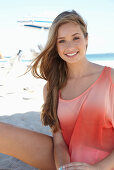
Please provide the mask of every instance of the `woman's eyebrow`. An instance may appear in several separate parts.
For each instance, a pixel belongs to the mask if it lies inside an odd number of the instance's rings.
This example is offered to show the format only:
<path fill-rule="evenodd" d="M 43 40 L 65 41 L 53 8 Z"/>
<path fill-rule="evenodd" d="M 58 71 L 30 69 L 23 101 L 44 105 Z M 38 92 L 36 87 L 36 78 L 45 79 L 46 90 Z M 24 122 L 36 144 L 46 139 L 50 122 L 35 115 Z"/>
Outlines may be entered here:
<path fill-rule="evenodd" d="M 71 36 L 74 36 L 79 34 L 80 36 L 80 33 L 75 33 Z"/>
<path fill-rule="evenodd" d="M 79 34 L 80 36 L 80 33 L 74 33 L 72 36 L 78 35 Z M 56 39 L 64 39 L 66 37 L 59 37 Z"/>
<path fill-rule="evenodd" d="M 59 37 L 56 39 L 64 39 L 66 37 Z"/>

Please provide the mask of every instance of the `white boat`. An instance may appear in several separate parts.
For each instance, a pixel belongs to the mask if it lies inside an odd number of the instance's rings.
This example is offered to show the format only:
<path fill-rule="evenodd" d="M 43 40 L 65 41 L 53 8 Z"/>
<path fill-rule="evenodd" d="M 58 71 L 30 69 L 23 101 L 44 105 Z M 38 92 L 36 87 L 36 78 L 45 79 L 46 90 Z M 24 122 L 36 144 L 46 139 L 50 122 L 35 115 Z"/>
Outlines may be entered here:
<path fill-rule="evenodd" d="M 22 19 L 21 19 L 17 21 L 18 23 L 26 27 L 31 27 L 40 29 L 44 28 L 42 29 L 48 30 L 50 27 L 52 23 L 52 19 L 36 17 L 30 17 L 32 18 L 27 17 Z"/>

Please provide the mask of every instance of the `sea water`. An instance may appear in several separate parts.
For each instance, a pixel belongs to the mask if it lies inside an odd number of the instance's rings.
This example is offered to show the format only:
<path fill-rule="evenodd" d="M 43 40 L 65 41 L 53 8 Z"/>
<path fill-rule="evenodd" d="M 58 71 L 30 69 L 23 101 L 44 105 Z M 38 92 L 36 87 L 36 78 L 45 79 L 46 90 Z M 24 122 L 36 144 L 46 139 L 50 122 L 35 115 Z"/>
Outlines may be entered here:
<path fill-rule="evenodd" d="M 88 59 L 88 60 L 93 61 L 99 61 L 97 60 L 102 61 L 104 60 L 105 61 L 114 60 L 114 53 L 107 53 L 103 54 L 88 54 L 86 55 Z"/>
<path fill-rule="evenodd" d="M 99 64 L 104 66 L 108 66 L 114 68 L 114 53 L 107 53 L 103 54 L 87 54 L 86 56 L 88 60 L 94 63 Z"/>
<path fill-rule="evenodd" d="M 100 64 L 106 66 L 104 65 L 109 66 L 114 68 L 114 53 L 103 53 L 105 54 L 102 53 L 100 54 L 87 54 L 86 56 L 88 60 L 94 63 Z M 5 56 L 5 58 L 4 59 L 0 59 L 0 63 L 4 63 L 9 61 L 11 57 L 12 56 Z M 23 60 L 23 58 L 19 61 L 23 63 L 28 63 L 32 61 L 33 60 L 26 58 L 28 59 L 24 58 Z"/>

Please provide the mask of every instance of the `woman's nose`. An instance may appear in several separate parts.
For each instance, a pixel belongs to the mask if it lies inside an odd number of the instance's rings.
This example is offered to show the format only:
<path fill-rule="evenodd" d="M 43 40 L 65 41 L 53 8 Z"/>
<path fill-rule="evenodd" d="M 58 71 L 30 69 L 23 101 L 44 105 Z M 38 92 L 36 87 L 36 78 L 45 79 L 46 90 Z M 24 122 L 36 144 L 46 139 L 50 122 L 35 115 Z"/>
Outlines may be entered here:
<path fill-rule="evenodd" d="M 69 49 L 74 48 L 74 43 L 70 41 L 68 43 L 67 41 L 66 48 L 68 48 Z"/>

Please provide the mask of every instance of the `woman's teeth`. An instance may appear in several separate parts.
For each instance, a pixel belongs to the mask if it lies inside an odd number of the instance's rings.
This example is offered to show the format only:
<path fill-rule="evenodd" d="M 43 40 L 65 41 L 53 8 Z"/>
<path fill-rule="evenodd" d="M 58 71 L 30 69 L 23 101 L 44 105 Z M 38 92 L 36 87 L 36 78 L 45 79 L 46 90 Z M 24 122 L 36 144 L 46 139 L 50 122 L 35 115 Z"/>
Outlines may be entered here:
<path fill-rule="evenodd" d="M 77 54 L 78 52 L 70 54 L 65 54 L 68 56 L 73 56 Z"/>

